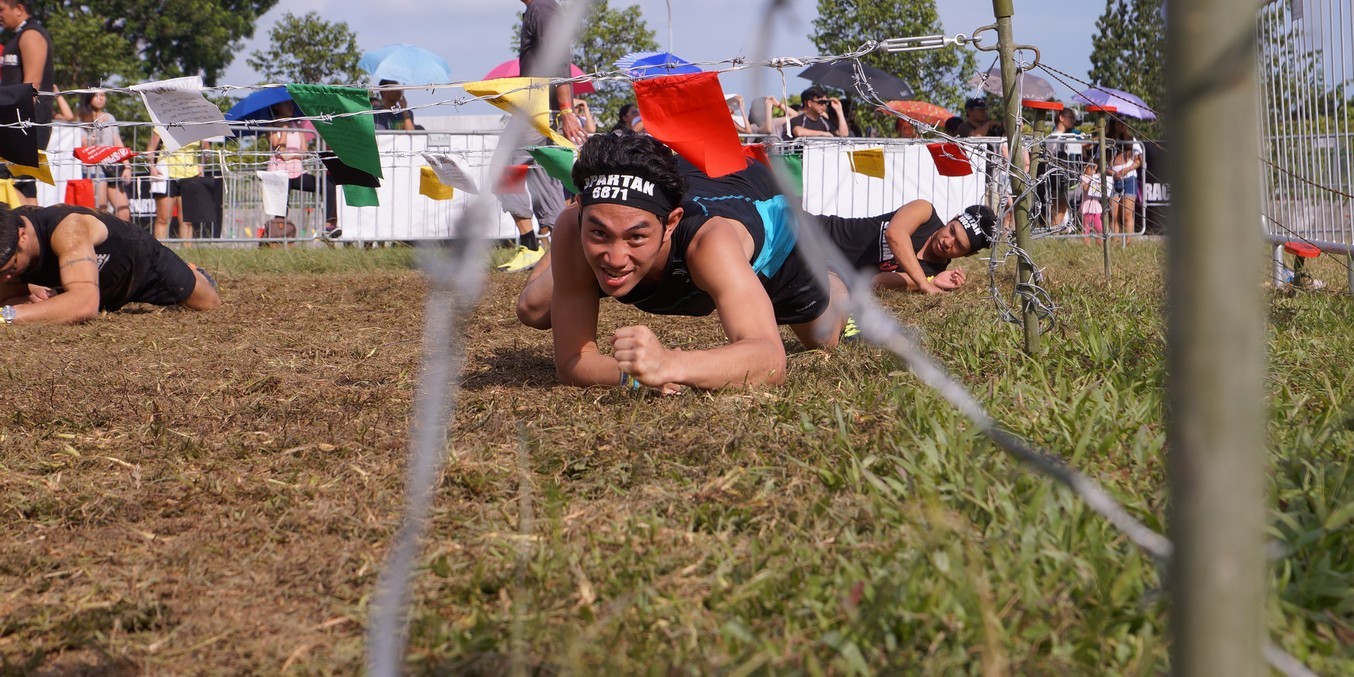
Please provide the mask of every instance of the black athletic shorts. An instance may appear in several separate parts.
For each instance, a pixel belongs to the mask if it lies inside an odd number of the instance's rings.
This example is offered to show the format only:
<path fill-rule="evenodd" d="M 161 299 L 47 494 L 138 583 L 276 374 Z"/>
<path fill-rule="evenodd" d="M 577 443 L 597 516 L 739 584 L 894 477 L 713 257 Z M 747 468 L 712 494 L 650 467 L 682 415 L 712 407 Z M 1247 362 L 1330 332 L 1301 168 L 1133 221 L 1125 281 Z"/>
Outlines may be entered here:
<path fill-rule="evenodd" d="M 129 302 L 140 302 L 163 306 L 176 305 L 186 301 L 192 294 L 198 281 L 192 267 L 167 248 L 157 247 L 152 255 L 151 265 L 144 271 L 137 288 L 130 293 L 128 298 Z"/>

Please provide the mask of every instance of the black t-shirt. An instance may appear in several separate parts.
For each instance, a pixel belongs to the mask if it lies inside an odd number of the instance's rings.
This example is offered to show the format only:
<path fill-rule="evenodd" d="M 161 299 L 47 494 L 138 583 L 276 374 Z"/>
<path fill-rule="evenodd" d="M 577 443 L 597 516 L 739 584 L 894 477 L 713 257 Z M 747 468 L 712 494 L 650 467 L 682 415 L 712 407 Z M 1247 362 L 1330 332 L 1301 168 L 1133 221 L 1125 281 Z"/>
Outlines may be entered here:
<path fill-rule="evenodd" d="M 176 267 L 187 268 L 177 257 L 143 229 L 132 225 L 109 214 L 78 206 L 60 204 L 49 207 L 20 207 L 15 211 L 30 220 L 37 234 L 40 250 L 37 263 L 20 278 L 26 283 L 50 287 L 61 287 L 61 282 L 58 259 L 52 251 L 51 238 L 56 227 L 71 214 L 84 214 L 96 217 L 108 228 L 108 238 L 94 248 L 99 273 L 100 309 L 114 311 L 133 301 L 143 301 L 152 303 L 179 302 L 191 295 L 193 277 L 190 271 L 185 281 L 181 275 L 172 276 L 180 286 L 187 285 L 186 289 L 165 290 L 160 288 L 164 277 L 160 268 L 177 263 Z"/>
<path fill-rule="evenodd" d="M 567 62 L 549 64 L 543 57 L 543 47 L 546 34 L 559 8 L 555 0 L 533 0 L 527 7 L 524 13 L 519 36 L 519 71 L 522 77 L 532 77 L 558 79 L 568 79 L 570 73 Z M 550 90 L 551 110 L 560 110 L 559 102 L 553 86 Z"/>
<path fill-rule="evenodd" d="M 798 324 L 816 319 L 827 307 L 828 295 L 801 259 L 794 239 L 793 212 L 784 196 L 777 192 L 774 180 L 767 167 L 752 161 L 745 170 L 717 178 L 708 177 L 683 159 L 679 159 L 679 166 L 689 186 L 683 203 L 684 216 L 674 232 L 663 280 L 656 284 L 639 287 L 617 300 L 654 314 L 669 315 L 706 316 L 716 309 L 713 299 L 692 281 L 686 262 L 687 248 L 701 227 L 713 217 L 723 217 L 736 221 L 745 227 L 753 239 L 754 249 L 750 262 L 756 271 L 771 301 L 779 324 Z M 779 262 L 763 263 L 765 259 Z"/>
<path fill-rule="evenodd" d="M 807 115 L 802 114 L 790 120 L 790 136 L 794 137 L 798 136 L 792 131 L 796 128 L 801 127 L 811 130 L 826 132 L 832 132 L 826 117 L 821 117 L 816 120 L 810 120 Z"/>
<path fill-rule="evenodd" d="M 24 33 L 30 31 L 37 31 L 47 43 L 47 58 L 43 68 L 41 79 L 36 88 L 40 91 L 55 92 L 54 80 L 53 42 L 49 34 L 35 17 L 30 17 L 18 29 L 15 33 L 3 46 L 3 51 L 0 55 L 0 85 L 18 85 L 24 83 L 24 67 L 20 45 L 20 40 Z M 53 120 L 54 98 L 49 96 L 40 96 L 35 99 L 34 110 L 34 122 L 41 124 L 49 123 Z M 50 126 L 36 127 L 39 148 L 45 149 L 51 133 Z"/>

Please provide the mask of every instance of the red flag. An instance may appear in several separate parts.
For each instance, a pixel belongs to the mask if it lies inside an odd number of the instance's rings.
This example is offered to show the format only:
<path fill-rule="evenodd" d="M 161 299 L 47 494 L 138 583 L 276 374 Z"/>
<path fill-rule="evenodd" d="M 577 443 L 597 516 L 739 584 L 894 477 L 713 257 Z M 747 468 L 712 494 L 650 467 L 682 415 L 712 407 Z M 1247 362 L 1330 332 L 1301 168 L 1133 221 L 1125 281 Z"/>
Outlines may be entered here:
<path fill-rule="evenodd" d="M 127 147 L 117 146 L 82 146 L 74 149 L 73 154 L 84 163 L 89 165 L 104 164 L 115 164 L 124 162 L 138 154 Z"/>
<path fill-rule="evenodd" d="M 723 176 L 746 168 L 747 161 L 715 71 L 692 74 L 667 76 L 637 80 L 632 83 L 645 130 L 711 177 Z"/>
<path fill-rule="evenodd" d="M 933 143 L 927 145 L 927 149 L 931 153 L 940 176 L 953 177 L 967 176 L 974 172 L 969 160 L 960 146 L 955 143 Z"/>
<path fill-rule="evenodd" d="M 743 146 L 743 150 L 746 157 L 761 163 L 766 166 L 770 166 L 770 162 L 767 150 L 766 145 L 761 143 L 747 144 Z"/>
<path fill-rule="evenodd" d="M 68 204 L 92 208 L 96 207 L 93 182 L 88 179 L 73 179 L 66 182 L 66 193 L 64 202 Z"/>
<path fill-rule="evenodd" d="M 521 194 L 526 193 L 525 183 L 530 165 L 508 165 L 503 175 L 497 185 L 494 192 L 497 194 Z"/>

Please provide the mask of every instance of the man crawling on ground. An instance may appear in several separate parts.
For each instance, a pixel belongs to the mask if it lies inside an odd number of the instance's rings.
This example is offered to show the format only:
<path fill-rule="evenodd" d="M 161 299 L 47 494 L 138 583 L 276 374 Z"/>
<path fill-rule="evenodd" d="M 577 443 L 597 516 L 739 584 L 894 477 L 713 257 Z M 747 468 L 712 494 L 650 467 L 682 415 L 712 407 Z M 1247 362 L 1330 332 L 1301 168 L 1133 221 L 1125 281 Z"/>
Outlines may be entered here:
<path fill-rule="evenodd" d="M 672 392 L 686 386 L 710 389 L 783 383 L 787 357 L 777 324 L 789 325 L 807 347 L 835 347 L 846 318 L 839 305 L 847 290 L 834 275 L 824 287 L 800 258 L 792 223 L 792 210 L 766 168 L 754 162 L 741 171 L 719 178 L 707 177 L 651 136 L 606 134 L 592 137 L 582 148 L 572 176 L 580 188 L 579 205 L 564 209 L 557 221 L 549 261 L 535 271 L 519 297 L 518 316 L 526 325 L 553 331 L 556 371 L 561 382 L 573 385 L 635 383 Z M 619 328 L 610 339 L 612 355 L 604 354 L 598 345 L 597 324 L 600 297 L 608 296 L 653 314 L 699 316 L 717 312 L 729 343 L 709 350 L 685 351 L 667 348 L 646 325 Z"/>
<path fill-rule="evenodd" d="M 57 205 L 45 208 L 25 207 L 10 209 L 0 206 L 0 324 L 36 323 L 57 324 L 79 323 L 96 317 L 100 311 L 116 311 L 131 301 L 166 306 L 176 305 L 195 310 L 209 310 L 221 304 L 214 280 L 199 267 L 191 266 L 141 228 L 106 213 L 69 205 Z"/>

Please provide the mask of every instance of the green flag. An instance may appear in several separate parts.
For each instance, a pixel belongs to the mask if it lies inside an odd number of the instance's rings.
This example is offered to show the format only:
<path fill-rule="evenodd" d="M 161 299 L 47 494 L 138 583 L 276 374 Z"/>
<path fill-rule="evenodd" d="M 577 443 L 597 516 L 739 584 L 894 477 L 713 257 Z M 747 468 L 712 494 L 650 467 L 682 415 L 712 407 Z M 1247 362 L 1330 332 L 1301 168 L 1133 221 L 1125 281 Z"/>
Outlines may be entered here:
<path fill-rule="evenodd" d="M 374 119 L 369 115 L 352 115 L 328 120 L 314 120 L 315 128 L 344 164 L 379 178 L 383 178 L 375 137 Z M 299 108 L 308 116 L 314 117 L 371 111 L 366 89 L 323 85 L 287 84 L 287 90 Z"/>
<path fill-rule="evenodd" d="M 346 205 L 355 207 L 379 206 L 379 200 L 375 189 L 363 186 L 351 184 L 342 185 Z"/>
<path fill-rule="evenodd" d="M 803 190 L 802 167 L 802 155 L 772 154 L 770 158 L 774 169 L 778 175 L 787 175 L 793 187 L 797 189 L 797 193 L 802 195 Z"/>
<path fill-rule="evenodd" d="M 565 188 L 575 194 L 579 192 L 572 179 L 572 168 L 576 159 L 576 154 L 571 149 L 555 146 L 540 146 L 526 148 L 538 165 L 545 169 L 548 175 L 562 182 Z"/>

